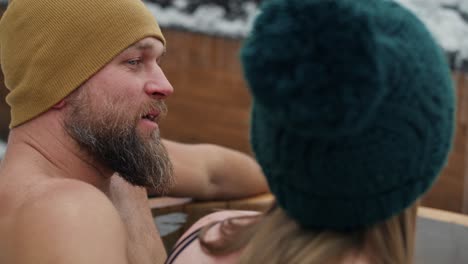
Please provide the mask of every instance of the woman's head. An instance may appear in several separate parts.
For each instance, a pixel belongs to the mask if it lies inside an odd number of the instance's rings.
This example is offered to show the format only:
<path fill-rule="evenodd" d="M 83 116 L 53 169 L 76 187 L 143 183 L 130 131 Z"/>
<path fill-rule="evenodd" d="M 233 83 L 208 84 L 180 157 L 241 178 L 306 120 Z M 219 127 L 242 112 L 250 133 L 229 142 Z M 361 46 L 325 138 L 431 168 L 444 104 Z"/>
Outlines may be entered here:
<path fill-rule="evenodd" d="M 445 163 L 451 146 L 454 128 L 455 106 L 454 91 L 449 69 L 444 55 L 424 25 L 410 12 L 392 1 L 379 0 L 369 1 L 341 0 L 271 0 L 264 3 L 241 52 L 245 75 L 254 98 L 251 129 L 251 140 L 254 151 L 280 206 L 303 228 L 345 231 L 366 228 L 389 219 L 405 210 L 430 188 Z"/>

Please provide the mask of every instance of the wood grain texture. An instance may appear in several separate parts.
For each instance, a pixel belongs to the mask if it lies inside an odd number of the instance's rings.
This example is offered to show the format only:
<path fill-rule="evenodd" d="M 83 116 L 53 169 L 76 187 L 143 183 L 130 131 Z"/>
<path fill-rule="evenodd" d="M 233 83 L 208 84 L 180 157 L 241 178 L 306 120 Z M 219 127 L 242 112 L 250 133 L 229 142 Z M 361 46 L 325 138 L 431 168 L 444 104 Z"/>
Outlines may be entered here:
<path fill-rule="evenodd" d="M 166 29 L 164 33 L 168 43 L 167 55 L 163 58 L 162 67 L 167 77 L 174 87 L 175 92 L 167 101 L 169 109 L 169 114 L 162 124 L 161 129 L 163 137 L 170 139 L 188 143 L 206 142 L 226 146 L 247 153 L 251 153 L 248 141 L 248 133 L 251 99 L 242 76 L 238 55 L 240 47 L 240 41 L 218 37 L 209 37 L 205 35 Z"/>
<path fill-rule="evenodd" d="M 467 77 L 460 73 L 454 73 L 453 76 L 454 83 L 456 84 L 457 102 L 457 120 L 455 138 L 450 156 L 447 164 L 443 170 L 439 178 L 436 182 L 433 187 L 422 200 L 422 205 L 435 208 L 447 210 L 455 212 L 464 212 L 463 206 L 464 200 L 464 192 L 466 192 L 466 188 L 464 188 L 466 175 L 466 170 L 467 146 L 466 142 L 467 138 L 467 127 L 466 116 L 468 97 L 467 89 L 464 80 Z"/>

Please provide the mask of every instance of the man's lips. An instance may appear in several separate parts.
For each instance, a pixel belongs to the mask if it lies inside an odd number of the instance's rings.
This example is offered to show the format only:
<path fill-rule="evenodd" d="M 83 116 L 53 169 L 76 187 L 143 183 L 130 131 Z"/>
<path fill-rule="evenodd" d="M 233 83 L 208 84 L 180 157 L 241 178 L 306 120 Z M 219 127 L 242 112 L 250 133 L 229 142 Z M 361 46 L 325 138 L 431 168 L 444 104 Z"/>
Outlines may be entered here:
<path fill-rule="evenodd" d="M 144 119 L 154 122 L 158 122 L 160 113 L 158 112 L 160 111 L 153 110 L 149 112 L 143 115 L 142 114 L 142 119 Z"/>

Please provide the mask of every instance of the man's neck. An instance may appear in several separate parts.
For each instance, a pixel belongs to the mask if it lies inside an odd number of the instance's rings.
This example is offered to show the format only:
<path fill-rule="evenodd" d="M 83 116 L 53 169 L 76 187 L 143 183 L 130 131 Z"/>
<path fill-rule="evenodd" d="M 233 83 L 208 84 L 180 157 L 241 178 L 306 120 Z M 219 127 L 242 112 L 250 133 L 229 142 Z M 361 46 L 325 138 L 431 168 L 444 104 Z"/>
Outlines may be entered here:
<path fill-rule="evenodd" d="M 81 149 L 75 141 L 66 133 L 61 125 L 56 120 L 45 119 L 40 122 L 31 121 L 19 127 L 13 129 L 9 136 L 7 151 L 4 158 L 2 167 L 10 168 L 15 171 L 22 170 L 28 170 L 27 173 L 32 174 L 36 173 L 45 175 L 56 178 L 67 178 L 80 180 L 91 184 L 107 193 L 108 184 L 113 172 L 95 161 Z M 28 163 L 28 167 L 23 165 Z"/>

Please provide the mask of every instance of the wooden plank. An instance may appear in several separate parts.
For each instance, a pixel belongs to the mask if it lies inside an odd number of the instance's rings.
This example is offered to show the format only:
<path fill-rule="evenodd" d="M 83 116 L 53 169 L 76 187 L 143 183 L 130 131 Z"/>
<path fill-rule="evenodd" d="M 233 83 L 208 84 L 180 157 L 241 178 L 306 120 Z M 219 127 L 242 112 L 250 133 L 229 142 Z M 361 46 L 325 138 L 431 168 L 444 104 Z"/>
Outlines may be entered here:
<path fill-rule="evenodd" d="M 455 213 L 443 210 L 441 210 L 433 208 L 423 207 L 419 207 L 418 210 L 418 216 L 421 217 L 428 218 L 433 220 L 456 224 L 461 225 L 468 227 L 468 216 L 463 214 Z"/>

